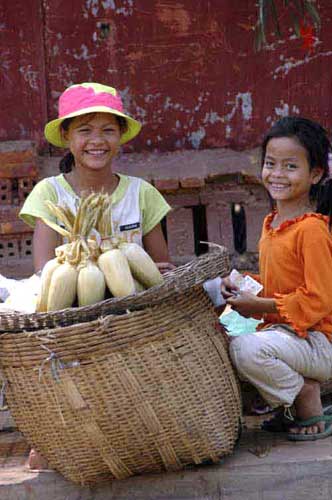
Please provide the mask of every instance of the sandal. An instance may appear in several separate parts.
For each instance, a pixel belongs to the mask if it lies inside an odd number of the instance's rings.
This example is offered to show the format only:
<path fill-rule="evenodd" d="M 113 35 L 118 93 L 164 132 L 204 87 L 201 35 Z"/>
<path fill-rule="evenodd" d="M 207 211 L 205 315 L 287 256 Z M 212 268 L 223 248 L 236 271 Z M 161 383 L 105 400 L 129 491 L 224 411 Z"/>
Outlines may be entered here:
<path fill-rule="evenodd" d="M 314 416 L 306 420 L 298 421 L 300 420 L 295 420 L 293 423 L 296 427 L 303 428 L 311 426 L 316 424 L 319 422 L 326 422 L 325 431 L 312 434 L 305 434 L 287 433 L 287 439 L 291 441 L 313 441 L 326 438 L 332 435 L 332 405 L 324 409 L 324 415 Z"/>

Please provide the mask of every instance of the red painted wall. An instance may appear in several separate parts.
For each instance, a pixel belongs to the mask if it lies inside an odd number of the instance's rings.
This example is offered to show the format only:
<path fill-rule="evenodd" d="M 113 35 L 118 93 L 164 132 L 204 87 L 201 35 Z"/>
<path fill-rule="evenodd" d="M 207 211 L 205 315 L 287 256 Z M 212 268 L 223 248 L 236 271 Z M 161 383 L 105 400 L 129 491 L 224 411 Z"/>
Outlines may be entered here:
<path fill-rule="evenodd" d="M 47 115 L 46 109 L 45 76 L 44 66 L 45 58 L 44 54 L 42 13 L 40 0 L 2 0 L 0 4 L 0 140 L 21 139 L 40 140 L 42 127 Z"/>
<path fill-rule="evenodd" d="M 41 136 L 46 117 L 55 118 L 57 97 L 68 84 L 84 81 L 98 81 L 115 85 L 122 93 L 127 110 L 144 123 L 144 129 L 140 136 L 127 147 L 128 151 L 191 149 L 219 147 L 248 148 L 258 144 L 264 132 L 274 120 L 287 113 L 300 114 L 317 119 L 330 129 L 332 124 L 332 4 L 330 0 L 319 0 L 317 4 L 322 20 L 322 29 L 310 54 L 301 48 L 301 40 L 295 38 L 293 32 L 289 30 L 281 41 L 271 37 L 272 44 L 264 51 L 257 53 L 253 50 L 256 8 L 254 0 L 129 0 L 3 0 L 0 10 L 1 90 L 0 140 L 19 139 L 37 139 L 41 150 L 48 151 Z M 109 34 L 102 32 L 101 23 L 109 27 Z M 283 12 L 282 23 L 287 22 Z"/>

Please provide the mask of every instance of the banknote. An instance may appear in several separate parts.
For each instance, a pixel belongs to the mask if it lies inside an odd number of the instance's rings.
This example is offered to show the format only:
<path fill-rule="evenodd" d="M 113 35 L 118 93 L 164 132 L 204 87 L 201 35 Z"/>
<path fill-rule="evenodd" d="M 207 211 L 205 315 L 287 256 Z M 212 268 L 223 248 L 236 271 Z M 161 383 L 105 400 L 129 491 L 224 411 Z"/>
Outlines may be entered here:
<path fill-rule="evenodd" d="M 233 284 L 241 291 L 251 293 L 255 295 L 258 295 L 263 288 L 261 284 L 251 277 L 247 275 L 245 276 L 240 273 L 235 269 L 233 269 L 230 274 L 230 279 Z"/>

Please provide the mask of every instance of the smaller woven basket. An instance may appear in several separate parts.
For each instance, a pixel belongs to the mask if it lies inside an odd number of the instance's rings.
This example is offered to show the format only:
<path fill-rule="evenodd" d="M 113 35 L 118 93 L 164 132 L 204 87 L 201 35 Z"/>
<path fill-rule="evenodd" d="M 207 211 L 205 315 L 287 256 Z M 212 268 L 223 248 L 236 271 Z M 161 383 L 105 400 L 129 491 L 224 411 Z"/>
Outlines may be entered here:
<path fill-rule="evenodd" d="M 121 479 L 136 474 L 166 470 L 178 470 L 191 463 L 199 464 L 207 460 L 217 462 L 221 456 L 231 453 L 238 435 L 241 403 L 238 384 L 228 357 L 228 342 L 224 333 L 215 327 L 217 318 L 209 300 L 197 280 L 197 275 L 202 280 L 213 277 L 215 263 L 223 261 L 219 274 L 227 273 L 227 257 L 225 253 L 212 254 L 196 261 L 193 267 L 196 278 L 188 276 L 192 273 L 190 265 L 182 268 L 184 291 L 165 285 L 164 297 L 161 302 L 155 297 L 151 304 L 143 306 L 141 300 L 139 309 L 118 314 L 107 314 L 90 321 L 30 332 L 2 333 L 0 337 L 0 367 L 7 381 L 7 399 L 16 423 L 30 443 L 48 459 L 50 467 L 55 468 L 66 477 L 80 484 L 92 484 L 105 479 Z M 199 262 L 203 264 L 204 272 L 199 273 Z M 181 277 L 181 269 L 178 269 L 176 284 Z"/>

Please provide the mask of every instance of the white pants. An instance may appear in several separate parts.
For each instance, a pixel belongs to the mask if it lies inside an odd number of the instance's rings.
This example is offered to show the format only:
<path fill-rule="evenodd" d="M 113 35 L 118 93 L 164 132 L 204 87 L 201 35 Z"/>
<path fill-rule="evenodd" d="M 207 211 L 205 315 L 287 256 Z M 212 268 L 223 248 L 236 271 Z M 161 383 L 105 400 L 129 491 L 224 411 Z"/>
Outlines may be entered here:
<path fill-rule="evenodd" d="M 288 326 L 280 325 L 276 325 L 255 333 L 237 337 L 232 340 L 230 346 L 230 355 L 241 379 L 248 381 L 253 384 L 272 408 L 280 406 L 291 406 L 302 388 L 304 383 L 304 377 L 313 379 L 322 382 L 332 377 L 332 345 L 323 333 L 315 331 L 309 332 L 308 338 L 304 339 L 297 336 Z"/>

